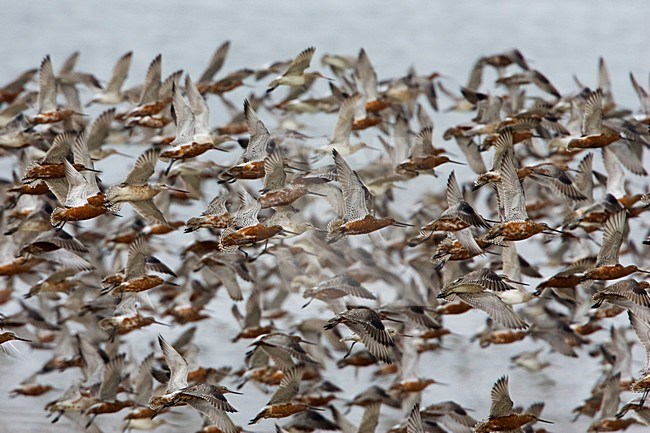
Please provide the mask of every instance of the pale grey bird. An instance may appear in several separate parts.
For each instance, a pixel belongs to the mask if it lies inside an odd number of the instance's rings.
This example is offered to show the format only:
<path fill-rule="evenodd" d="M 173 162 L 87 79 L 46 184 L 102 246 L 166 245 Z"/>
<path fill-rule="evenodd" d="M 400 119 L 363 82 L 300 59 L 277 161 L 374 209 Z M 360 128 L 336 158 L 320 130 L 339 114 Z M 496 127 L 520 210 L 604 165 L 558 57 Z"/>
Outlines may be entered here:
<path fill-rule="evenodd" d="M 154 174 L 156 162 L 159 158 L 160 151 L 157 149 L 149 149 L 139 156 L 133 168 L 125 178 L 121 184 L 111 186 L 107 191 L 105 205 L 117 211 L 122 203 L 128 202 L 141 217 L 154 224 L 168 224 L 163 214 L 153 201 L 154 197 L 164 190 L 171 190 L 181 192 L 187 192 L 162 183 L 150 184 L 148 182 L 149 178 Z"/>
<path fill-rule="evenodd" d="M 507 277 L 500 276 L 488 269 L 481 268 L 457 279 L 446 283 L 438 297 L 450 301 L 458 299 L 475 308 L 484 311 L 496 322 L 508 328 L 523 329 L 528 327 L 525 321 L 503 300 L 509 291 L 519 293 L 518 289 L 508 284 Z"/>
<path fill-rule="evenodd" d="M 239 431 L 227 413 L 237 411 L 226 399 L 223 394 L 228 393 L 241 394 L 222 386 L 217 386 L 204 383 L 193 385 L 188 385 L 187 378 L 189 367 L 187 361 L 159 334 L 158 340 L 166 362 L 170 370 L 170 377 L 164 394 L 150 396 L 149 407 L 157 412 L 166 407 L 179 406 L 186 404 L 208 417 L 212 423 L 218 427 L 225 433 L 235 433 Z"/>
<path fill-rule="evenodd" d="M 327 330 L 332 329 L 339 324 L 343 324 L 349 328 L 360 340 L 369 352 L 379 360 L 388 363 L 392 363 L 401 360 L 402 355 L 401 351 L 395 342 L 391 334 L 382 323 L 382 319 L 391 320 L 395 321 L 395 319 L 388 319 L 385 315 L 380 313 L 373 309 L 366 307 L 352 307 L 328 321 L 324 327 Z"/>
<path fill-rule="evenodd" d="M 122 87 L 128 76 L 132 58 L 132 51 L 129 51 L 118 59 L 113 69 L 111 77 L 105 88 L 88 102 L 87 107 L 94 103 L 113 105 L 119 104 L 125 100 L 125 96 L 122 92 Z"/>
<path fill-rule="evenodd" d="M 345 274 L 341 274 L 321 282 L 317 286 L 305 289 L 303 297 L 310 300 L 302 306 L 303 308 L 310 304 L 315 298 L 323 301 L 328 302 L 342 298 L 346 296 L 351 296 L 366 299 L 377 300 L 376 296 L 365 288 L 357 281 L 350 276 Z"/>

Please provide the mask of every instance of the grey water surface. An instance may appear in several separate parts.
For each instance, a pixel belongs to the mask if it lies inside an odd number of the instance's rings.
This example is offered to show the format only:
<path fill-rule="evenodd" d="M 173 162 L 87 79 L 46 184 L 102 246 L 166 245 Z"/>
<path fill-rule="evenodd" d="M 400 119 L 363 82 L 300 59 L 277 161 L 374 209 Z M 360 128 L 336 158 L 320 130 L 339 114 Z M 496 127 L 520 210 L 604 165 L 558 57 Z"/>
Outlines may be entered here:
<path fill-rule="evenodd" d="M 233 43 L 224 70 L 261 66 L 267 62 L 290 58 L 311 44 L 317 48 L 315 60 L 325 53 L 355 54 L 364 46 L 380 77 L 400 76 L 412 65 L 421 73 L 440 72 L 446 85 L 454 90 L 465 83 L 474 61 L 480 56 L 516 47 L 564 93 L 576 90 L 573 74 L 589 85 L 596 86 L 598 57 L 606 58 L 617 102 L 623 106 L 639 107 L 627 75 L 632 71 L 646 87 L 650 64 L 650 6 L 646 0 L 612 1 L 456 1 L 221 1 L 199 0 L 177 1 L 0 1 L 0 83 L 8 82 L 23 70 L 37 66 L 45 54 L 51 54 L 56 69 L 73 50 L 81 51 L 78 68 L 107 80 L 116 59 L 128 50 L 135 52 L 127 86 L 140 82 L 152 57 L 162 52 L 164 76 L 180 68 L 198 77 L 215 48 L 227 39 Z M 418 372 L 448 385 L 431 385 L 423 394 L 423 404 L 452 399 L 474 410 L 473 415 L 479 419 L 488 415 L 490 387 L 504 372 L 510 375 L 511 395 L 516 404 L 528 405 L 539 400 L 547 402 L 543 417 L 556 423 L 547 429 L 556 432 L 585 431 L 591 420 L 584 418 L 573 424 L 571 410 L 587 397 L 601 369 L 583 350 L 577 360 L 543 352 L 553 365 L 538 374 L 511 369 L 509 358 L 516 353 L 541 346 L 528 342 L 482 349 L 468 339 L 484 320 L 484 314 L 472 311 L 466 315 L 448 318 L 444 324 L 455 333 L 444 341 L 444 349 L 421 356 Z M 0 357 L 0 432 L 68 432 L 78 428 L 64 419 L 53 425 L 45 417 L 44 404 L 62 393 L 77 372 L 44 375 L 40 381 L 53 384 L 59 389 L 37 399 L 8 398 L 8 391 L 41 366 L 50 353 L 25 349 L 16 343 L 22 354 L 17 358 Z M 203 365 L 241 367 L 246 343 L 227 343 L 239 330 L 230 313 L 230 300 L 221 292 L 211 306 L 211 319 L 200 323 L 196 341 L 201 350 L 198 361 Z M 241 395 L 228 398 L 239 411 L 232 419 L 244 426 L 269 397 L 248 384 Z M 325 375 L 340 385 L 346 382 L 348 398 L 372 382 L 369 372 L 356 373 L 329 365 Z M 124 338 L 138 358 L 159 331 L 172 337 L 180 330 L 157 326 Z M 176 425 L 161 426 L 157 431 L 196 431 L 201 424 L 195 412 L 182 409 L 168 420 Z M 437 113 L 431 113 L 436 126 L 434 140 L 442 143 L 441 134 L 448 125 L 470 119 L 467 115 Z M 306 115 L 298 118 L 312 135 L 329 135 L 334 119 L 321 120 Z M 119 180 L 131 163 L 111 156 L 111 173 L 106 173 L 106 183 Z M 100 417 L 97 422 L 105 432 L 120 431 L 121 414 Z M 239 105 L 250 90 L 263 91 L 265 84 L 250 81 L 256 88 L 244 88 L 228 96 Z M 439 178 L 427 180 L 431 188 L 442 189 L 450 169 L 444 169 Z M 212 124 L 227 120 L 221 105 L 213 103 Z M 170 251 L 184 239 L 178 234 L 163 240 Z M 396 421 L 403 416 L 398 410 L 381 409 L 387 419 Z M 273 422 L 265 421 L 246 430 L 273 431 Z M 635 347 L 633 371 L 642 367 L 643 353 Z M 178 212 L 184 216 L 200 213 L 202 204 Z M 7 160 L 0 160 L 0 175 L 13 168 Z M 301 309 L 298 298 L 289 301 L 287 308 Z M 362 412 L 352 410 L 350 417 L 357 422 Z M 316 94 L 327 92 L 324 82 L 315 89 Z M 321 317 L 326 318 L 332 313 L 322 309 Z M 627 431 L 641 432 L 646 429 L 637 427 Z M 140 151 L 136 147 L 129 152 L 135 156 Z M 318 310 L 315 302 L 308 314 Z M 442 97 L 442 108 L 449 103 Z"/>

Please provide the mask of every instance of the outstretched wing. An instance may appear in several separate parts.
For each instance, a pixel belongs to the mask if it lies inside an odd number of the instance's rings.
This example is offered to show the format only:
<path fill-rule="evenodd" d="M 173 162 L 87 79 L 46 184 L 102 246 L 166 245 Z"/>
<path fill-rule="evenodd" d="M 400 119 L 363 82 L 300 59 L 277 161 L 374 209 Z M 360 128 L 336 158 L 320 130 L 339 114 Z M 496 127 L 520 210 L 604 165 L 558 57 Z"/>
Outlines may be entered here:
<path fill-rule="evenodd" d="M 346 212 L 346 221 L 352 221 L 362 219 L 370 213 L 369 209 L 368 202 L 372 200 L 372 195 L 356 173 L 347 163 L 339 153 L 334 148 L 333 155 L 337 173 L 337 177 L 341 185 L 341 188 L 344 199 Z"/>
<path fill-rule="evenodd" d="M 309 67 L 310 63 L 315 51 L 315 47 L 312 46 L 306 49 L 296 56 L 284 74 L 284 76 L 298 75 L 302 75 L 305 69 Z"/>
<path fill-rule="evenodd" d="M 161 84 L 162 58 L 161 54 L 158 54 L 150 64 L 146 75 L 144 84 L 138 105 L 142 105 L 154 102 L 157 100 Z"/>
<path fill-rule="evenodd" d="M 585 104 L 582 131 L 584 135 L 600 135 L 602 132 L 602 101 L 603 93 L 601 89 L 597 89 L 588 96 Z"/>
<path fill-rule="evenodd" d="M 618 264 L 619 256 L 619 251 L 622 243 L 626 220 L 626 215 L 625 211 L 619 211 L 609 217 L 604 226 L 604 233 L 600 251 L 597 256 L 596 267 L 603 266 L 612 266 Z"/>
<path fill-rule="evenodd" d="M 160 335 L 158 337 L 159 344 L 162 350 L 166 362 L 170 370 L 170 378 L 165 392 L 170 393 L 178 391 L 188 386 L 187 379 L 189 368 L 187 361 Z"/>
<path fill-rule="evenodd" d="M 128 75 L 128 72 L 130 68 L 132 56 L 133 52 L 129 51 L 120 58 L 116 63 L 113 70 L 112 75 L 105 89 L 106 93 L 115 93 L 119 92 L 122 86 Z"/>
<path fill-rule="evenodd" d="M 266 155 L 268 143 L 271 139 L 270 134 L 264 123 L 260 120 L 255 111 L 250 104 L 248 100 L 245 100 L 244 105 L 245 120 L 248 130 L 250 136 L 249 143 L 244 152 L 242 157 L 245 162 L 250 162 L 263 161 Z"/>
<path fill-rule="evenodd" d="M 201 75 L 198 81 L 199 83 L 203 83 L 212 81 L 215 75 L 222 67 L 224 63 L 229 50 L 230 45 L 230 41 L 226 41 L 220 46 L 219 46 L 212 56 L 210 60 L 208 65 L 205 70 Z"/>
<path fill-rule="evenodd" d="M 56 110 L 57 106 L 56 101 L 57 89 L 57 85 L 50 56 L 48 54 L 41 63 L 39 74 L 39 90 L 38 99 L 39 111 L 40 113 Z"/>
<path fill-rule="evenodd" d="M 152 148 L 141 154 L 136 161 L 134 168 L 129 173 L 124 180 L 124 183 L 132 185 L 140 185 L 146 183 L 154 172 L 156 163 L 159 157 L 160 151 Z"/>
<path fill-rule="evenodd" d="M 505 327 L 516 329 L 524 329 L 528 327 L 525 321 L 508 305 L 503 302 L 496 294 L 489 292 L 475 293 L 470 294 L 464 293 L 456 293 L 457 297 L 467 304 L 475 308 L 485 312 L 496 322 Z"/>
<path fill-rule="evenodd" d="M 491 393 L 491 405 L 489 413 L 490 418 L 507 416 L 513 414 L 513 402 L 510 397 L 508 386 L 508 376 L 501 376 L 493 386 Z"/>
<path fill-rule="evenodd" d="M 167 225 L 169 224 L 160 210 L 155 204 L 151 198 L 147 200 L 133 201 L 129 202 L 133 208 L 141 217 L 147 221 L 152 224 L 160 224 Z"/>

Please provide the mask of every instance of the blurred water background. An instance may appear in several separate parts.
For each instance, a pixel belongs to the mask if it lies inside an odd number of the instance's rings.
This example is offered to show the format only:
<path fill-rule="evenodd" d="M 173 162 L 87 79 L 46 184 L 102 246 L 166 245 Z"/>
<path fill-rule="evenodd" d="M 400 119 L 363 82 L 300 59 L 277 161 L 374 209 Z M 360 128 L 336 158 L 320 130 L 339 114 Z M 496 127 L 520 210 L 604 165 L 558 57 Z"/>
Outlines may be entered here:
<path fill-rule="evenodd" d="M 465 82 L 476 58 L 515 47 L 563 93 L 577 90 L 573 74 L 592 87 L 597 83 L 598 56 L 606 58 L 617 103 L 630 108 L 639 107 L 627 74 L 633 72 L 646 86 L 650 64 L 650 9 L 646 0 L 580 2 L 561 0 L 538 2 L 504 1 L 331 1 L 327 2 L 190 0 L 184 1 L 115 1 L 2 1 L 0 19 L 0 83 L 8 82 L 25 69 L 36 67 L 46 53 L 51 55 L 56 69 L 72 51 L 81 50 L 78 70 L 89 71 L 107 80 L 116 59 L 128 50 L 135 51 L 127 87 L 141 81 L 152 57 L 163 53 L 163 77 L 180 68 L 196 77 L 202 71 L 215 48 L 227 39 L 233 43 L 222 74 L 244 67 L 258 67 L 270 61 L 290 58 L 308 46 L 315 45 L 317 60 L 325 53 L 356 55 L 360 47 L 365 48 L 381 79 L 403 75 L 411 64 L 421 73 L 440 72 L 446 85 L 455 90 Z M 424 404 L 451 399 L 476 410 L 473 415 L 480 419 L 488 413 L 490 385 L 500 376 L 509 372 L 512 399 L 523 406 L 539 400 L 547 402 L 544 417 L 557 423 L 548 429 L 555 432 L 586 431 L 587 419 L 572 424 L 570 410 L 586 398 L 601 369 L 583 351 L 578 359 L 544 355 L 553 365 L 539 374 L 509 369 L 510 356 L 537 346 L 529 342 L 481 349 L 468 338 L 486 317 L 482 313 L 473 312 L 448 319 L 444 324 L 456 333 L 444 341 L 444 350 L 422 356 L 419 373 L 448 384 L 429 387 L 423 394 Z M 45 417 L 44 404 L 63 391 L 73 376 L 67 373 L 46 375 L 43 381 L 57 385 L 61 389 L 38 399 L 8 398 L 8 391 L 42 364 L 49 354 L 22 350 L 22 358 L 0 358 L 0 432 L 69 432 L 74 427 L 64 420 L 52 425 Z M 242 365 L 245 344 L 223 344 L 239 331 L 229 312 L 230 302 L 222 291 L 214 304 L 210 320 L 200 323 L 197 342 L 202 366 Z M 244 425 L 269 398 L 247 384 L 245 395 L 228 398 L 239 411 L 233 419 Z M 364 389 L 371 380 L 368 372 L 339 371 L 331 365 L 327 372 L 338 384 L 349 383 L 348 396 Z M 193 431 L 199 425 L 196 413 L 181 409 L 169 419 L 182 427 L 163 426 L 158 431 Z M 438 113 L 430 113 L 436 125 L 433 142 L 442 143 L 441 132 L 451 124 L 468 120 L 468 115 Z M 159 331 L 172 338 L 179 330 L 158 328 L 127 336 L 127 345 L 142 349 Z M 325 122 L 307 115 L 299 118 L 308 133 L 328 136 L 335 120 L 329 116 Z M 107 184 L 119 180 L 125 172 L 111 167 L 131 165 L 113 156 L 102 166 L 111 168 L 102 178 Z M 120 414 L 99 419 L 99 425 L 107 432 L 119 430 Z M 216 125 L 227 119 L 221 106 L 211 99 L 211 124 Z M 239 105 L 250 90 L 263 91 L 265 83 L 257 83 L 255 89 L 245 88 L 228 95 Z M 442 188 L 450 169 L 445 169 L 431 187 Z M 267 421 L 248 430 L 272 431 L 272 423 Z M 400 419 L 400 412 L 382 409 L 388 419 Z M 639 370 L 643 356 L 636 348 L 634 370 Z M 11 168 L 7 160 L 0 160 L 0 169 L 7 174 Z M 197 215 L 203 204 L 180 212 Z M 324 82 L 314 89 L 315 94 L 327 92 Z M 273 126 L 273 117 L 266 111 L 261 117 Z M 166 239 L 171 251 L 179 236 Z M 358 420 L 361 412 L 353 410 L 350 418 Z M 321 316 L 326 319 L 331 313 L 323 310 Z M 299 307 L 298 299 L 287 306 Z M 483 82 L 492 80 L 490 70 Z M 449 103 L 441 98 L 442 109 Z M 129 152 L 136 156 L 140 149 Z"/>

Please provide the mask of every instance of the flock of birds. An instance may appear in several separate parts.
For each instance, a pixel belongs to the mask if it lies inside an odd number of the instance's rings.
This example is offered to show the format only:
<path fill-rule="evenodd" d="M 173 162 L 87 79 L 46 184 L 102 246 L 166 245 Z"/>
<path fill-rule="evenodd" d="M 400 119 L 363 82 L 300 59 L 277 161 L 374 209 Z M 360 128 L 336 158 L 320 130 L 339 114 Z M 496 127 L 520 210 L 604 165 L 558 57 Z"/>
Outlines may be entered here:
<path fill-rule="evenodd" d="M 23 399 L 52 394 L 45 410 L 54 422 L 65 416 L 87 431 L 100 432 L 96 417 L 123 411 L 124 429 L 153 429 L 167 422 L 167 413 L 185 405 L 203 415 L 203 432 L 244 432 L 229 416 L 247 403 L 229 397 L 257 386 L 271 397 L 250 422 L 281 432 L 333 431 L 371 433 L 379 427 L 381 407 L 400 408 L 404 417 L 390 432 L 544 432 L 553 427 L 543 416 L 544 403 L 516 407 L 509 395 L 508 377 L 495 373 L 489 415 L 475 414 L 455 401 L 421 401 L 422 392 L 435 382 L 420 357 L 433 357 L 454 330 L 445 327 L 445 317 L 479 309 L 487 325 L 473 337 L 483 347 L 535 340 L 541 349 L 522 353 L 512 362 L 534 372 L 550 365 L 538 358 L 542 350 L 569 357 L 592 356 L 602 364 L 602 373 L 575 415 L 593 417 L 589 431 L 618 431 L 635 424 L 650 425 L 650 301 L 647 253 L 638 236 L 650 198 L 644 189 L 644 148 L 650 145 L 650 95 L 632 74 L 630 78 L 642 106 L 631 111 L 616 104 L 604 61 L 600 61 L 598 86 L 587 87 L 576 78 L 576 91 L 562 94 L 516 50 L 480 57 L 459 95 L 448 89 L 446 76 L 436 73 L 379 80 L 366 51 L 355 56 L 323 55 L 321 64 L 326 73 L 312 71 L 313 46 L 287 61 L 221 74 L 230 43 L 221 45 L 197 80 L 180 70 L 163 79 L 161 55 L 152 60 L 142 85 L 124 90 L 133 53 L 120 57 L 107 83 L 76 68 L 77 52 L 55 72 L 50 56 L 0 89 L 0 155 L 13 165 L 13 178 L 1 182 L 2 265 L 0 357 L 18 357 L 28 347 L 53 353 L 47 362 L 10 393 Z M 248 340 L 248 351 L 228 368 L 197 364 L 198 345 L 218 346 Z M 393 378 L 389 388 L 375 384 L 354 397 L 336 378 L 337 368 L 375 368 L 374 379 Z M 230 312 L 242 327 L 237 335 L 218 334 L 194 344 L 196 328 Z M 447 129 L 435 143 L 431 116 L 450 99 L 449 111 L 466 112 L 466 122 Z M 306 114 L 338 119 L 329 139 L 300 132 Z M 278 74 L 265 90 L 233 103 L 228 93 Z M 158 327 L 158 341 L 134 351 L 130 336 L 145 327 Z M 75 372 L 68 389 L 56 391 L 46 378 L 69 369 Z M 632 348 L 640 343 L 647 356 L 641 373 L 632 368 Z M 343 405 L 364 407 L 360 425 L 353 425 L 341 410 Z M 208 100 L 221 102 L 232 118 L 210 119 Z M 206 210 L 184 221 L 177 218 L 209 200 Z M 129 169 L 121 184 L 107 185 L 100 178 L 123 173 Z M 317 81 L 327 82 L 331 91 L 318 97 L 313 88 Z M 94 118 L 84 113 L 86 106 L 110 106 Z M 183 327 L 183 334 L 170 344 L 168 327 Z M 496 82 L 483 84 L 488 68 L 496 71 Z M 466 174 L 471 183 L 459 182 L 453 169 Z M 376 136 L 377 147 L 363 142 L 363 137 Z M 288 306 L 303 298 L 303 309 Z M 139 145 L 139 157 L 126 158 Z M 598 332 L 604 344 L 589 340 Z M 167 265 L 156 254 L 172 257 Z"/>

